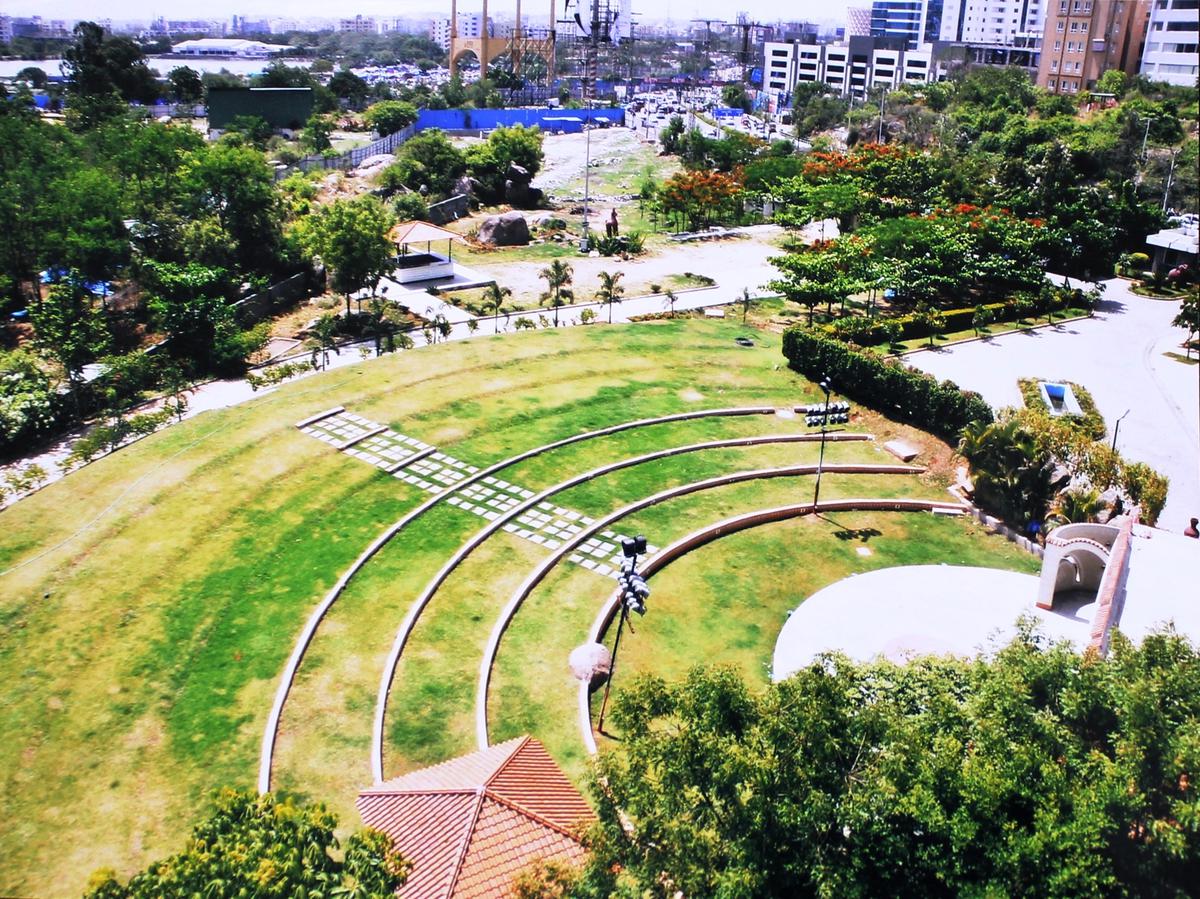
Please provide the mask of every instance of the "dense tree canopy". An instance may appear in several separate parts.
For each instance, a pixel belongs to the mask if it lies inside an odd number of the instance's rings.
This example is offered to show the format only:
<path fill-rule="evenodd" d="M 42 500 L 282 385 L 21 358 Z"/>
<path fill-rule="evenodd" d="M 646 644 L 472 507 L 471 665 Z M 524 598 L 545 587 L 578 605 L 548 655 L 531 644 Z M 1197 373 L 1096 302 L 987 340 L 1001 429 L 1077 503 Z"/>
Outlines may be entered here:
<path fill-rule="evenodd" d="M 406 878 L 408 865 L 393 848 L 390 838 L 375 830 L 351 834 L 343 845 L 335 835 L 336 817 L 320 805 L 302 805 L 267 794 L 262 796 L 225 790 L 218 794 L 211 815 L 196 825 L 184 850 L 151 865 L 123 884 L 109 868 L 93 873 L 85 899 L 191 899 L 196 896 L 223 899 L 253 896 L 263 899 L 291 899 L 302 896 L 312 899 L 389 899 Z"/>
<path fill-rule="evenodd" d="M 1139 649 L 1118 637 L 1107 661 L 1046 642 L 1025 629 L 990 661 L 927 657 L 905 664 L 857 664 L 837 655 L 822 658 L 780 684 L 755 693 L 730 670 L 697 670 L 678 685 L 644 677 L 619 693 L 612 719 L 622 740 L 599 758 L 595 793 L 602 819 L 585 888 L 597 894 L 733 897 L 879 896 L 1184 897 L 1200 882 L 1200 810 L 1195 784 L 1200 758 L 1200 654 L 1183 638 L 1168 634 L 1149 637 Z"/>

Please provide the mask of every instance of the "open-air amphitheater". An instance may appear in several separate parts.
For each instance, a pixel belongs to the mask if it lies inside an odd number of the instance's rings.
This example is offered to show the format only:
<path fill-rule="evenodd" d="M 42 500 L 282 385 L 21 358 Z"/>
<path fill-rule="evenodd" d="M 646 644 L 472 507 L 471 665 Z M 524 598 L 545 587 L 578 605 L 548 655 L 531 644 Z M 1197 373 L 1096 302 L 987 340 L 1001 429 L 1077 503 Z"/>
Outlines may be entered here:
<path fill-rule="evenodd" d="M 783 365 L 777 335 L 756 334 L 750 348 L 734 342 L 745 330 L 732 322 L 678 320 L 614 328 L 572 328 L 429 347 L 301 379 L 242 406 L 196 417 L 87 467 L 5 513 L 15 525 L 0 538 L 0 585 L 22 600 L 4 622 L 13 648 L 0 657 L 0 675 L 21 686 L 4 712 L 6 785 L 3 793 L 5 876 L 0 893 L 76 893 L 89 871 L 103 864 L 129 871 L 178 846 L 203 798 L 217 786 L 286 790 L 326 802 L 352 825 L 357 790 L 401 773 L 528 733 L 540 739 L 573 779 L 583 782 L 587 757 L 608 739 L 595 730 L 600 695 L 572 676 L 567 657 L 580 643 L 612 641 L 622 535 L 645 534 L 650 542 L 640 568 L 653 588 L 647 611 L 621 645 L 614 691 L 643 671 L 675 677 L 697 663 L 729 663 L 760 684 L 769 679 L 778 636 L 797 604 L 830 584 L 896 566 L 978 566 L 1033 576 L 1041 560 L 979 524 L 947 489 L 954 480 L 949 446 L 861 407 L 823 443 L 803 412 L 823 393 Z M 897 437 L 915 446 L 919 457 L 903 464 L 882 447 Z"/>

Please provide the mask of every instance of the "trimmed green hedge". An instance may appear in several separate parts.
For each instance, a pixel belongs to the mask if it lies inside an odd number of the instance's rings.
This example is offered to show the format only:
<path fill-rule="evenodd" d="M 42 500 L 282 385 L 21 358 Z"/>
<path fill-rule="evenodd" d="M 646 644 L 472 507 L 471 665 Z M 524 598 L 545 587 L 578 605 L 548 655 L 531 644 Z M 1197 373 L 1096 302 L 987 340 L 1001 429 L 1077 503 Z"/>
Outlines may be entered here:
<path fill-rule="evenodd" d="M 899 340 L 909 340 L 931 336 L 929 330 L 919 313 L 889 318 L 864 319 L 860 317 L 844 318 L 822 327 L 829 333 L 841 339 L 847 339 L 863 346 L 877 345 L 889 341 L 889 322 L 900 327 Z M 1085 304 L 1077 295 L 1081 291 L 1057 290 L 1051 294 L 1052 299 L 1044 296 L 1030 297 L 1023 303 L 1017 300 L 985 304 L 981 307 L 990 312 L 992 322 L 1016 321 L 1028 315 L 1068 309 L 1074 303 Z M 976 307 L 940 310 L 944 324 L 938 333 L 953 333 L 971 329 Z"/>
<path fill-rule="evenodd" d="M 897 362 L 885 361 L 873 353 L 851 350 L 843 343 L 796 325 L 783 333 L 783 352 L 791 367 L 814 382 L 829 377 L 835 390 L 894 419 L 910 423 L 954 443 L 963 427 L 973 421 L 993 422 L 993 410 L 978 394 L 962 390 L 951 381 L 939 382 L 931 376 L 908 368 Z"/>

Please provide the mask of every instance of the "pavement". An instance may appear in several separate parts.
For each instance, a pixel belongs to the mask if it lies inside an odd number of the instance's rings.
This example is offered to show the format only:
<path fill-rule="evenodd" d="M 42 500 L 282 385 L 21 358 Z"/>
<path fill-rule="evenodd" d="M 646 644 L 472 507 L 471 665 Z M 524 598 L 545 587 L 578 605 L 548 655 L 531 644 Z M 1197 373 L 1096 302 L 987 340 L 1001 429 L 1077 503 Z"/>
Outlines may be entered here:
<path fill-rule="evenodd" d="M 771 676 L 775 683 L 810 665 L 821 652 L 840 651 L 862 663 L 881 657 L 900 663 L 917 654 L 972 656 L 1005 645 L 1015 635 L 1017 620 L 1024 615 L 1034 618 L 1043 632 L 1055 641 L 1068 641 L 1081 650 L 1089 644 L 1091 610 L 1061 603 L 1053 612 L 1037 608 L 1038 576 L 990 568 L 941 565 L 894 566 L 852 575 L 817 591 L 790 613 L 778 636 L 773 656 Z"/>
<path fill-rule="evenodd" d="M 1168 351 L 1181 353 L 1186 331 L 1170 324 L 1179 311 L 1180 302 L 1148 299 L 1133 294 L 1128 281 L 1117 279 L 1106 281 L 1104 296 L 1094 318 L 906 355 L 906 363 L 980 393 L 994 408 L 1023 405 L 1017 378 L 1030 377 L 1074 381 L 1090 391 L 1109 428 L 1109 441 L 1118 420 L 1117 448 L 1126 458 L 1147 463 L 1170 479 L 1168 497 L 1157 526 L 1179 533 L 1193 516 L 1200 516 L 1200 365 L 1188 365 L 1165 356 Z"/>

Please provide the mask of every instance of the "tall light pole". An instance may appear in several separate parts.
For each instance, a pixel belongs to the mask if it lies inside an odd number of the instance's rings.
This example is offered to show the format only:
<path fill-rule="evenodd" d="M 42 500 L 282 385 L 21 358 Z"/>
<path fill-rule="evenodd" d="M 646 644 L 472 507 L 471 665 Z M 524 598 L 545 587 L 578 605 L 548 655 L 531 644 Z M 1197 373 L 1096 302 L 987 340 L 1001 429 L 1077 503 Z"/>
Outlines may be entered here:
<path fill-rule="evenodd" d="M 590 176 L 590 163 L 591 103 L 590 96 L 587 100 L 587 115 L 584 122 L 585 138 L 585 192 L 582 230 L 581 251 L 588 252 L 590 248 L 589 233 Z"/>
<path fill-rule="evenodd" d="M 1172 184 L 1173 176 L 1176 160 L 1179 150 L 1172 151 L 1170 165 L 1168 175 L 1165 183 L 1162 207 L 1162 212 L 1165 214 L 1167 210 L 1169 193 Z"/>
<path fill-rule="evenodd" d="M 1131 409 L 1127 409 L 1125 413 L 1118 418 L 1114 426 L 1114 431 L 1111 447 L 1112 453 L 1116 451 L 1117 438 L 1121 421 L 1130 413 Z"/>
<path fill-rule="evenodd" d="M 814 513 L 818 504 L 823 466 L 823 462 L 830 410 L 830 399 L 831 387 L 827 376 L 820 382 L 820 386 L 824 393 L 825 399 L 821 413 L 821 435 L 819 457 L 816 475 L 813 504 Z"/>
<path fill-rule="evenodd" d="M 637 556 L 646 552 L 647 542 L 645 536 L 639 535 L 633 538 L 622 538 L 621 543 L 625 562 L 618 580 L 621 588 L 620 614 L 617 633 L 614 642 L 597 729 L 602 733 L 605 713 L 615 669 L 620 640 L 625 624 L 631 611 L 644 615 L 646 610 L 645 601 L 650 596 L 650 590 L 644 579 L 636 571 Z"/>

